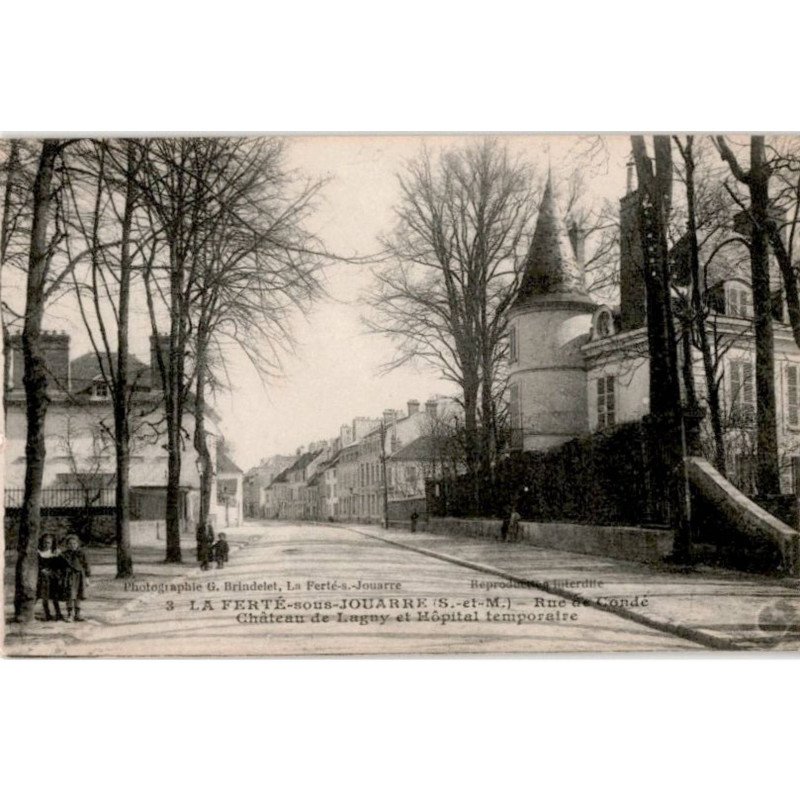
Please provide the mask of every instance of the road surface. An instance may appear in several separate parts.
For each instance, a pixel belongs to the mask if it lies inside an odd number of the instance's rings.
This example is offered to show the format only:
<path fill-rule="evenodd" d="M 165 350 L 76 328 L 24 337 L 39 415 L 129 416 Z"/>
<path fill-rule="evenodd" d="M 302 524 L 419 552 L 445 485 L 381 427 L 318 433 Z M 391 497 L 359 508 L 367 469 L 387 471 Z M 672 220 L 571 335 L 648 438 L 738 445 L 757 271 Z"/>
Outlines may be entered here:
<path fill-rule="evenodd" d="M 218 655 L 427 654 L 700 650 L 700 646 L 597 609 L 577 606 L 562 598 L 388 544 L 342 527 L 279 523 L 245 527 L 230 537 L 236 547 L 224 569 L 204 572 L 187 563 L 181 577 L 139 577 L 126 586 L 113 585 L 120 598 L 111 605 L 86 600 L 84 624 L 41 623 L 24 637 L 12 636 L 7 643 L 8 654 L 111 655 Z"/>

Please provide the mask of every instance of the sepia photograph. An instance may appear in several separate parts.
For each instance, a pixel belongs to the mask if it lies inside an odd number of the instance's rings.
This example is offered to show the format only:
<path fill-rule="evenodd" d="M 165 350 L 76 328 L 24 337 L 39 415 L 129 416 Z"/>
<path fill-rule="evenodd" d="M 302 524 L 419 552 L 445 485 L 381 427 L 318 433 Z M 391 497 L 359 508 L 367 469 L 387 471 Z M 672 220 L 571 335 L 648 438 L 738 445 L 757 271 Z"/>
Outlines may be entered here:
<path fill-rule="evenodd" d="M 201 135 L 7 137 L 0 140 L 4 459 L 4 655 L 8 656 L 114 656 L 491 655 L 557 653 L 800 651 L 800 138 L 789 134 Z"/>

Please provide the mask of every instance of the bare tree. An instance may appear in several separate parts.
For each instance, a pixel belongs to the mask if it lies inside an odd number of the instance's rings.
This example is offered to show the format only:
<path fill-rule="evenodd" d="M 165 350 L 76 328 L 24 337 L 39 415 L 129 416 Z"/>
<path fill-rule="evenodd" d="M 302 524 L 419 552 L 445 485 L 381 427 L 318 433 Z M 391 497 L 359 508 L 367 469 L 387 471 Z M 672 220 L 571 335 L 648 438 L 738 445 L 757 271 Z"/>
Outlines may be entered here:
<path fill-rule="evenodd" d="M 767 161 L 764 136 L 750 136 L 750 167 L 745 170 L 725 138 L 720 136 L 714 139 L 722 158 L 729 166 L 732 174 L 749 192 L 748 221 L 755 336 L 758 479 L 759 492 L 767 495 L 780 493 L 780 470 L 777 437 L 772 296 L 770 285 L 769 257 L 771 216 L 769 192 L 770 167 Z"/>
<path fill-rule="evenodd" d="M 48 301 L 63 283 L 76 263 L 71 260 L 58 262 L 58 267 L 54 269 L 54 261 L 64 237 L 63 198 L 63 184 L 56 172 L 68 141 L 57 139 L 48 139 L 41 142 L 33 187 L 22 343 L 26 405 L 26 464 L 24 498 L 20 517 L 14 598 L 15 620 L 25 623 L 32 621 L 36 596 L 37 572 L 37 552 L 41 526 L 41 502 L 46 453 L 45 420 L 49 400 L 47 392 L 48 380 L 45 360 L 41 345 L 43 315 Z"/>
<path fill-rule="evenodd" d="M 298 182 L 284 165 L 284 142 L 278 138 L 240 141 L 221 194 L 225 199 L 219 220 L 197 255 L 199 268 L 196 272 L 190 306 L 192 333 L 189 343 L 193 359 L 195 392 L 193 405 L 195 423 L 193 443 L 202 463 L 199 528 L 204 531 L 209 512 L 213 463 L 206 439 L 206 393 L 224 383 L 225 352 L 229 345 L 243 352 L 264 380 L 280 371 L 280 355 L 292 346 L 291 317 L 294 311 L 304 312 L 320 291 L 319 269 L 325 253 L 303 226 L 322 183 L 315 181 Z"/>
<path fill-rule="evenodd" d="M 384 241 L 389 263 L 375 271 L 375 287 L 368 299 L 376 314 L 366 322 L 373 331 L 390 336 L 398 345 L 397 357 L 386 367 L 393 368 L 414 361 L 428 363 L 460 387 L 464 411 L 466 459 L 470 473 L 475 477 L 476 503 L 479 465 L 490 470 L 496 454 L 496 409 L 506 348 L 508 308 L 514 299 L 535 205 L 531 167 L 515 158 L 498 141 L 489 139 L 444 153 L 435 162 L 427 150 L 408 164 L 399 179 L 401 194 L 394 234 Z"/>
<path fill-rule="evenodd" d="M 191 298 L 199 263 L 198 256 L 211 232 L 220 210 L 217 179 L 230 160 L 230 140 L 199 138 L 195 139 L 161 139 L 148 142 L 148 153 L 138 185 L 154 230 L 159 231 L 160 251 L 167 264 L 156 264 L 145 270 L 144 279 L 153 332 L 157 342 L 156 353 L 161 378 L 166 420 L 168 461 L 166 503 L 166 562 L 180 563 L 182 559 L 180 542 L 181 512 L 180 480 L 183 446 L 183 415 L 191 380 L 186 371 L 191 325 Z M 168 316 L 166 355 L 162 350 L 156 305 L 161 301 Z"/>
<path fill-rule="evenodd" d="M 714 444 L 714 463 L 722 475 L 726 474 L 726 455 L 720 396 L 720 376 L 707 324 L 709 306 L 706 300 L 706 280 L 702 275 L 701 248 L 698 232 L 698 212 L 696 196 L 696 162 L 693 136 L 688 135 L 683 142 L 677 136 L 673 138 L 684 162 L 685 173 L 687 234 L 689 247 L 690 299 L 685 317 L 688 321 L 688 329 L 684 337 L 687 350 L 684 355 L 684 366 L 690 373 L 684 380 L 687 387 L 691 385 L 693 357 L 691 350 L 691 333 L 695 332 L 702 359 L 706 388 L 706 393 Z M 706 275 L 709 268 L 706 263 Z"/>

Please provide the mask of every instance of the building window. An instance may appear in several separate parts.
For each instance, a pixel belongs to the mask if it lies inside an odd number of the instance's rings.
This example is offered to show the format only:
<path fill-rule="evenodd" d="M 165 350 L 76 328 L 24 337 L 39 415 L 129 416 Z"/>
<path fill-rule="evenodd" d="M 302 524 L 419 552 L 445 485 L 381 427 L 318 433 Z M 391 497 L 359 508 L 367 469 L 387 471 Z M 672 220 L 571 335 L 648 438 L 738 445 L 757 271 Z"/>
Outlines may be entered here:
<path fill-rule="evenodd" d="M 110 395 L 109 388 L 105 381 L 97 380 L 92 384 L 91 396 L 93 400 L 106 400 Z"/>
<path fill-rule="evenodd" d="M 800 366 L 796 365 L 787 365 L 787 417 L 788 425 L 792 427 L 800 427 Z"/>
<path fill-rule="evenodd" d="M 597 425 L 600 430 L 613 426 L 616 420 L 615 413 L 615 381 L 613 376 L 603 376 L 598 379 L 597 384 Z"/>
<path fill-rule="evenodd" d="M 415 487 L 417 483 L 417 470 L 415 466 L 406 466 L 406 482 L 412 486 Z"/>
<path fill-rule="evenodd" d="M 753 317 L 752 308 L 752 295 L 749 289 L 734 285 L 728 287 L 726 294 L 726 308 L 728 316 L 749 319 Z"/>
<path fill-rule="evenodd" d="M 754 368 L 752 363 L 743 361 L 730 362 L 731 407 L 738 422 L 751 423 L 755 418 Z"/>
<path fill-rule="evenodd" d="M 509 362 L 514 364 L 518 359 L 518 352 L 517 331 L 515 326 L 511 326 L 509 334 Z"/>

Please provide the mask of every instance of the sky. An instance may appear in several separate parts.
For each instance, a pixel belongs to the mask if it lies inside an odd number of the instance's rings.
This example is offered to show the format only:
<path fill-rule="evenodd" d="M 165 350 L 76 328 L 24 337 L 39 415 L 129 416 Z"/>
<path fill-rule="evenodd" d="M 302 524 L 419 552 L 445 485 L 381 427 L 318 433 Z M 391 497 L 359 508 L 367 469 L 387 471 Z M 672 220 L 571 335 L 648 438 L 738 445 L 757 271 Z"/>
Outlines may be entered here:
<path fill-rule="evenodd" d="M 434 394 L 451 395 L 457 390 L 429 368 L 407 366 L 385 374 L 380 367 L 393 356 L 394 345 L 384 337 L 366 332 L 362 319 L 367 309 L 361 301 L 371 282 L 370 265 L 338 263 L 326 269 L 326 297 L 318 301 L 306 319 L 298 315 L 294 325 L 296 350 L 285 358 L 283 376 L 264 384 L 243 356 L 231 351 L 227 368 L 234 390 L 216 396 L 215 405 L 222 419 L 222 431 L 232 446 L 235 461 L 245 470 L 269 455 L 293 453 L 299 446 L 338 435 L 339 428 L 357 416 L 377 417 L 387 408 L 404 409 L 409 398 L 423 402 Z M 289 136 L 288 165 L 312 177 L 328 178 L 309 225 L 330 251 L 345 257 L 364 257 L 379 251 L 378 236 L 393 229 L 393 207 L 398 199 L 397 176 L 405 160 L 415 157 L 424 145 L 433 151 L 466 143 L 468 136 Z M 549 164 L 556 182 L 570 173 L 575 159 L 587 153 L 587 137 L 514 135 L 502 137 L 545 175 Z M 592 160 L 587 191 L 595 198 L 619 198 L 624 192 L 629 139 L 624 136 L 603 137 L 602 155 Z M 57 305 L 46 315 L 45 326 L 70 332 L 72 359 L 91 349 L 87 337 L 73 309 Z M 148 322 L 142 311 L 134 321 L 131 350 L 144 361 L 149 361 Z"/>

